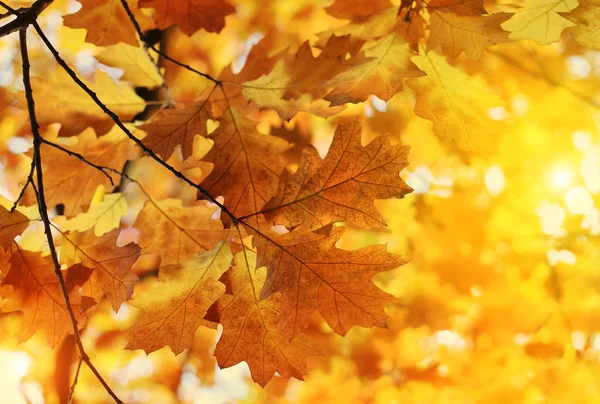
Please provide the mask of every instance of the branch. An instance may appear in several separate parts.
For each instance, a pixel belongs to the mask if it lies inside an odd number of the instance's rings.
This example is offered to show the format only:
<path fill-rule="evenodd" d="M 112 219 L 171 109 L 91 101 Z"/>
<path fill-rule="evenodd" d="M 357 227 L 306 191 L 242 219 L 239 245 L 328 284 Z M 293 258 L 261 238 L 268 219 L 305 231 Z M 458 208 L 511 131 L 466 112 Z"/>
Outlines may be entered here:
<path fill-rule="evenodd" d="M 66 72 L 71 78 L 113 121 L 128 137 L 131 140 L 153 159 L 172 173 L 176 177 L 182 180 L 197 190 L 204 196 L 217 206 L 231 219 L 233 223 L 238 223 L 237 218 L 222 204 L 217 199 L 212 196 L 203 188 L 189 179 L 182 173 L 169 164 L 164 161 L 151 149 L 144 144 L 141 140 L 134 136 L 130 130 L 124 125 L 117 115 L 102 102 L 96 94 L 79 78 L 74 70 L 69 67 L 49 40 L 35 20 L 31 24 L 35 29 L 46 46 L 52 54 L 57 62 Z"/>
<path fill-rule="evenodd" d="M 26 28 L 36 20 L 40 13 L 48 7 L 55 0 L 37 0 L 31 7 L 27 8 L 14 9 L 2 1 L 0 1 L 0 6 L 1 6 L 10 12 L 6 14 L 9 14 L 16 16 L 16 19 L 0 27 L 0 37 L 3 37 L 17 31 Z M 2 18 L 7 16 L 3 13 Z"/>
<path fill-rule="evenodd" d="M 33 174 L 35 170 L 35 161 L 32 157 L 32 160 L 29 174 L 25 183 L 21 189 L 21 190 L 10 211 L 14 212 L 18 204 L 24 195 L 26 189 L 29 184 L 33 184 Z"/>
<path fill-rule="evenodd" d="M 27 39 L 26 28 L 20 28 L 19 32 L 21 55 L 22 55 L 23 79 L 28 110 L 32 132 L 34 137 L 33 144 L 33 159 L 35 167 L 37 182 L 37 187 L 32 183 L 36 192 L 39 213 L 43 224 L 55 272 L 65 304 L 67 312 L 70 318 L 76 343 L 79 349 L 81 359 L 89 368 L 103 386 L 109 395 L 118 403 L 123 403 L 116 395 L 91 362 L 89 357 L 85 352 L 78 327 L 78 322 L 75 316 L 68 294 L 68 292 L 62 272 L 51 230 L 51 225 L 45 198 L 44 189 L 42 165 L 41 146 L 44 142 L 39 132 L 39 127 L 35 112 L 35 105 L 30 78 L 30 65 L 26 40 Z M 36 24 L 35 21 L 31 24 Z"/>
<path fill-rule="evenodd" d="M 80 355 L 78 362 L 76 370 L 72 384 L 70 390 L 67 403 L 70 404 L 72 403 L 75 390 L 76 386 L 78 382 L 78 379 L 81 367 L 83 361 L 81 356 Z"/>
<path fill-rule="evenodd" d="M 106 171 L 111 171 L 109 167 L 98 165 L 91 162 L 83 157 L 80 153 L 74 152 L 59 145 L 42 138 L 42 143 L 43 143 L 64 152 L 70 156 L 77 158 L 86 164 L 99 171 L 106 176 L 109 180 L 112 186 L 115 185 L 111 176 Z"/>
<path fill-rule="evenodd" d="M 222 83 L 209 75 L 205 73 L 199 71 L 195 69 L 190 66 L 180 62 L 170 57 L 169 55 L 155 47 L 155 46 L 147 42 L 144 34 L 141 28 L 129 6 L 126 0 L 121 0 L 121 3 L 133 25 L 140 39 L 144 45 L 145 49 L 151 49 L 159 55 L 173 63 L 188 70 L 205 78 L 211 81 L 216 84 Z"/>
<path fill-rule="evenodd" d="M 156 70 L 162 81 L 161 86 L 165 93 L 167 103 L 167 107 L 171 107 L 172 101 L 168 87 L 164 76 L 158 64 L 150 54 L 148 50 L 150 46 L 145 40 L 145 37 L 133 13 L 129 7 L 126 0 L 121 0 L 121 3 L 133 25 L 137 33 L 140 40 L 143 44 L 144 50 L 151 62 L 154 66 Z"/>

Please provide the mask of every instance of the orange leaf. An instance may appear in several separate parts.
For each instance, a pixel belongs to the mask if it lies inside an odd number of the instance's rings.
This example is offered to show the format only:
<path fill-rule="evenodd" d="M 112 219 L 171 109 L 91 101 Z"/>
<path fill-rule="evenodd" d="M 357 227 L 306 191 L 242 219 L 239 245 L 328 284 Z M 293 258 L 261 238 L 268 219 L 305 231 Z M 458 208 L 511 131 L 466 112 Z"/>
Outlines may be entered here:
<path fill-rule="evenodd" d="M 118 228 L 100 237 L 95 237 L 93 228 L 83 233 L 75 233 L 63 234 L 63 240 L 61 248 L 61 260 L 69 265 L 80 262 L 93 270 L 89 280 L 82 286 L 82 292 L 85 296 L 89 296 L 98 302 L 104 296 L 108 297 L 114 310 L 118 310 L 122 302 L 126 301 L 131 297 L 134 286 L 138 279 L 132 271 L 132 267 L 140 255 L 140 248 L 134 244 L 129 244 L 121 247 L 117 247 L 117 239 L 120 233 Z"/>
<path fill-rule="evenodd" d="M 225 17 L 235 12 L 235 8 L 225 0 L 140 0 L 139 7 L 150 7 L 155 9 L 155 18 L 159 28 L 164 29 L 176 23 L 182 31 L 188 35 L 192 35 L 201 28 L 209 32 L 219 32 L 225 26 Z"/>
<path fill-rule="evenodd" d="M 139 241 L 143 254 L 149 254 L 158 253 L 161 257 L 161 265 L 181 264 L 200 254 L 212 249 L 219 241 L 223 240 L 226 233 L 220 220 L 212 217 L 217 210 L 217 206 L 212 206 L 203 201 L 194 206 L 183 206 L 180 200 L 171 199 L 163 201 L 148 200 L 133 225 L 141 231 Z"/>
<path fill-rule="evenodd" d="M 257 122 L 251 121 L 240 116 L 236 110 L 232 109 L 221 118 L 219 127 L 209 136 L 215 141 L 212 148 L 203 160 L 214 163 L 213 169 L 207 178 L 202 182 L 202 186 L 213 196 L 223 196 L 225 200 L 225 205 L 236 217 L 255 213 L 261 210 L 277 190 L 277 181 L 284 168 L 284 162 L 282 155 L 291 145 L 281 138 L 260 134 L 256 129 Z"/>
<path fill-rule="evenodd" d="M 233 267 L 221 278 L 227 287 L 226 294 L 221 297 L 209 311 L 207 319 L 223 324 L 223 332 L 215 350 L 219 366 L 223 368 L 233 366 L 243 361 L 247 362 L 251 372 L 252 379 L 263 387 L 276 372 L 285 377 L 294 377 L 301 379 L 306 373 L 306 357 L 323 355 L 317 344 L 302 333 L 291 340 L 278 329 L 277 323 L 280 316 L 280 295 L 274 295 L 259 301 L 259 292 L 265 280 L 264 270 L 255 270 L 256 257 L 254 252 L 246 250 L 235 255 Z"/>
<path fill-rule="evenodd" d="M 20 329 L 16 336 L 19 342 L 24 342 L 40 331 L 44 332 L 48 343 L 51 347 L 55 347 L 65 335 L 72 332 L 72 325 L 50 256 L 42 257 L 41 254 L 23 250 L 13 244 L 11 252 L 9 272 L 2 282 L 2 295 L 7 297 L 2 308 L 3 312 L 22 311 L 24 318 Z M 85 317 L 81 315 L 83 308 L 90 306 L 90 299 L 79 295 L 77 286 L 81 285 L 88 280 L 92 270 L 78 264 L 63 272 L 65 284 L 74 313 L 81 327 Z"/>
<path fill-rule="evenodd" d="M 77 0 L 82 4 L 82 8 L 75 14 L 67 15 L 63 17 L 65 26 L 73 28 L 84 28 L 87 30 L 86 41 L 94 44 L 98 46 L 108 46 L 123 42 L 134 46 L 138 46 L 139 42 L 133 25 L 123 7 L 120 0 Z"/>
<path fill-rule="evenodd" d="M 385 245 L 375 245 L 352 251 L 340 250 L 334 246 L 344 232 L 342 227 L 334 227 L 330 234 L 318 234 L 301 227 L 289 233 L 280 235 L 267 231 L 256 232 L 257 266 L 267 266 L 267 277 L 259 298 L 264 299 L 278 292 L 282 293 L 281 312 L 279 327 L 287 336 L 291 338 L 303 331 L 308 324 L 311 315 L 318 311 L 334 331 L 340 334 L 345 334 L 355 325 L 370 327 L 374 326 L 385 327 L 387 315 L 384 310 L 385 305 L 392 301 L 392 297 L 378 288 L 372 283 L 371 278 L 378 273 L 396 268 L 407 261 L 399 256 L 387 253 Z"/>
<path fill-rule="evenodd" d="M 9 210 L 2 206 L 0 206 L 0 246 L 5 248 L 9 246 L 16 236 L 21 234 L 29 225 L 29 219 L 21 213 L 17 211 L 10 212 Z"/>
<path fill-rule="evenodd" d="M 208 309 L 225 291 L 224 285 L 218 281 L 220 276 L 229 268 L 232 257 L 229 247 L 222 243 L 210 251 L 206 252 L 192 260 L 179 265 L 172 265 L 160 268 L 159 277 L 159 285 L 152 289 L 136 295 L 129 303 L 135 307 L 141 309 L 143 313 L 130 330 L 132 338 L 128 345 L 129 349 L 143 349 L 148 353 L 160 349 L 166 345 L 170 346 L 174 353 L 178 354 L 185 349 L 191 347 L 196 329 L 207 321 L 203 319 Z"/>
<path fill-rule="evenodd" d="M 373 203 L 375 199 L 400 198 L 412 190 L 399 178 L 399 172 L 407 166 L 408 147 L 399 145 L 392 146 L 388 136 L 377 137 L 364 148 L 361 144 L 361 126 L 359 120 L 339 126 L 325 160 L 321 159 L 314 147 L 305 148 L 300 164 L 296 172 L 288 178 L 282 177 L 277 194 L 265 207 L 262 211 L 267 218 L 291 228 L 302 225 L 312 229 L 316 229 L 337 221 L 347 221 L 356 225 L 368 228 L 385 226 L 385 222 Z"/>

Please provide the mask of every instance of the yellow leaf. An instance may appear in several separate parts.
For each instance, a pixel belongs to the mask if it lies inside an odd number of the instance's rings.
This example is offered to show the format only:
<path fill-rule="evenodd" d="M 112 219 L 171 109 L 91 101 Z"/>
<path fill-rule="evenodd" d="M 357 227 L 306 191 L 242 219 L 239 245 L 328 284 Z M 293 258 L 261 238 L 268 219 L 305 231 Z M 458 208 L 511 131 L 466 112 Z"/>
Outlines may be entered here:
<path fill-rule="evenodd" d="M 61 227 L 65 231 L 84 231 L 94 227 L 94 235 L 99 237 L 112 230 L 119 227 L 121 217 L 127 213 L 127 201 L 122 193 L 106 194 L 101 202 L 92 203 L 87 212 L 80 214 L 73 218 L 65 221 L 61 225 L 59 219 L 55 220 Z"/>
<path fill-rule="evenodd" d="M 497 130 L 492 120 L 487 117 L 487 109 L 501 105 L 502 101 L 487 89 L 471 80 L 467 75 L 448 64 L 444 58 L 434 52 L 428 52 L 410 59 L 428 76 L 408 80 L 407 85 L 415 91 L 417 96 L 415 108 L 415 113 L 420 116 L 433 122 L 435 134 L 443 141 L 454 141 L 462 150 L 483 150 L 487 148 L 490 138 Z"/>
<path fill-rule="evenodd" d="M 577 24 L 567 29 L 567 32 L 582 46 L 600 50 L 600 2 L 597 0 L 590 0 L 586 2 L 582 2 L 580 6 L 571 13 L 564 17 Z"/>
<path fill-rule="evenodd" d="M 564 12 L 568 12 L 576 8 L 579 4 L 577 0 L 527 0 L 525 4 L 524 9 L 518 12 L 509 20 L 502 24 L 502 28 L 511 32 L 509 39 L 530 39 L 535 40 L 538 44 L 543 45 L 549 44 L 558 40 L 563 29 L 576 25 L 558 13 Z"/>
<path fill-rule="evenodd" d="M 137 86 L 151 88 L 160 86 L 162 82 L 161 78 L 157 71 L 155 66 L 150 60 L 147 54 L 142 48 L 128 45 L 120 42 L 119 44 L 105 48 L 105 50 L 95 57 L 101 62 L 106 65 L 122 69 L 124 73 L 121 80 L 130 82 Z"/>
<path fill-rule="evenodd" d="M 471 59 L 480 59 L 486 47 L 508 41 L 508 33 L 501 28 L 501 24 L 507 20 L 511 15 L 507 13 L 500 13 L 487 16 L 462 16 L 451 13 L 437 11 L 433 11 L 431 17 L 431 32 L 428 41 L 428 45 L 433 49 L 440 44 L 445 53 L 453 57 L 457 57 L 460 53 L 464 51 L 466 56 Z"/>

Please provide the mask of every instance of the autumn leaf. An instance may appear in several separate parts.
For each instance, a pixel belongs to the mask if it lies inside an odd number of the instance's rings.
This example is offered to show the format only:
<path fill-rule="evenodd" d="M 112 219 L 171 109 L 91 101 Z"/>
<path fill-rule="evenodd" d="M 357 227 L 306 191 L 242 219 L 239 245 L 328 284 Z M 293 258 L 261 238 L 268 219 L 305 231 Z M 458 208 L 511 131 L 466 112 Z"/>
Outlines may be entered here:
<path fill-rule="evenodd" d="M 385 222 L 373 203 L 375 199 L 400 198 L 412 190 L 400 178 L 398 174 L 407 164 L 408 146 L 391 146 L 389 137 L 383 136 L 376 138 L 366 148 L 361 145 L 361 122 L 355 121 L 338 126 L 331 146 L 325 159 L 321 159 L 315 147 L 305 147 L 298 170 L 292 175 L 282 177 L 277 193 L 261 212 L 269 219 L 292 229 L 300 225 L 313 229 L 317 229 L 337 221 L 345 221 L 366 228 L 385 226 Z"/>
<path fill-rule="evenodd" d="M 414 55 L 410 48 L 410 44 L 406 42 L 399 36 L 390 35 L 372 44 L 365 44 L 363 52 L 355 57 L 343 62 L 344 70 L 327 84 L 335 88 L 323 98 L 334 106 L 346 103 L 353 103 L 364 102 L 372 93 L 384 101 L 389 100 L 393 95 L 402 90 L 402 79 L 409 77 L 419 76 L 420 72 L 415 67 L 410 58 Z"/>
<path fill-rule="evenodd" d="M 239 217 L 259 212 L 277 191 L 277 181 L 284 168 L 284 162 L 281 156 L 291 145 L 281 138 L 260 134 L 256 129 L 256 123 L 240 115 L 236 110 L 232 109 L 219 120 L 219 127 L 208 137 L 215 142 L 212 148 L 203 160 L 212 163 L 214 167 L 208 177 L 202 182 L 202 186 L 212 195 L 224 197 L 224 204 L 230 212 Z"/>
<path fill-rule="evenodd" d="M 460 16 L 452 13 L 448 13 L 440 11 L 433 11 L 431 17 L 431 32 L 428 43 L 432 50 L 440 44 L 446 54 L 453 57 L 457 57 L 460 53 L 464 51 L 466 56 L 472 59 L 480 59 L 485 49 L 490 46 L 500 43 L 508 41 L 508 33 L 500 27 L 511 15 L 507 13 L 499 13 L 483 16 Z"/>
<path fill-rule="evenodd" d="M 24 342 L 38 332 L 43 332 L 49 345 L 54 348 L 68 333 L 72 333 L 72 325 L 50 256 L 43 257 L 38 253 L 30 252 L 22 249 L 13 244 L 9 262 L 10 266 L 8 273 L 2 281 L 1 292 L 6 299 L 3 303 L 2 309 L 5 313 L 15 311 L 23 311 L 23 320 L 20 328 L 16 336 L 19 342 Z M 90 301 L 78 293 L 78 287 L 87 282 L 92 270 L 79 264 L 71 267 L 63 273 L 66 290 L 69 295 L 71 305 L 78 322 L 86 319 L 82 313 L 85 308 L 90 306 Z"/>
<path fill-rule="evenodd" d="M 160 86 L 162 82 L 161 76 L 159 74 L 156 67 L 142 48 L 138 46 L 132 46 L 124 43 L 120 43 L 106 48 L 96 57 L 102 64 L 124 70 L 124 75 L 119 79 L 130 82 L 137 86 L 150 88 L 154 88 Z"/>
<path fill-rule="evenodd" d="M 335 0 L 332 5 L 326 8 L 327 13 L 341 19 L 352 19 L 370 16 L 370 15 L 379 13 L 388 8 L 393 7 L 389 0 L 363 1 L 339 0 Z"/>
<path fill-rule="evenodd" d="M 251 372 L 252 380 L 264 387 L 276 372 L 284 377 L 295 377 L 301 380 L 307 372 L 306 363 L 307 357 L 324 355 L 316 342 L 301 334 L 291 340 L 278 329 L 278 320 L 281 316 L 279 295 L 273 295 L 264 299 L 259 299 L 259 293 L 265 281 L 264 269 L 255 269 L 256 255 L 253 251 L 247 249 L 235 255 L 232 267 L 221 280 L 227 285 L 226 293 L 211 308 L 207 316 L 208 320 L 223 324 L 223 333 L 217 345 L 215 352 L 219 366 L 223 368 L 233 366 L 243 361 L 247 362 Z"/>
<path fill-rule="evenodd" d="M 156 201 L 149 199 L 132 226 L 140 230 L 139 244 L 143 254 L 151 254 L 156 253 L 160 255 L 162 265 L 182 264 L 197 255 L 213 249 L 216 244 L 223 239 L 226 233 L 219 218 L 214 216 L 218 208 L 202 202 L 192 206 L 183 206 L 180 200 L 169 199 L 162 201 Z"/>
<path fill-rule="evenodd" d="M 207 136 L 207 120 L 212 117 L 209 110 L 208 99 L 201 99 L 178 109 L 169 109 L 163 110 L 156 115 L 150 123 L 140 126 L 140 128 L 149 134 L 143 140 L 144 144 L 165 160 L 170 158 L 176 147 L 180 145 L 183 158 L 186 159 L 193 155 L 194 138 L 197 136 Z"/>
<path fill-rule="evenodd" d="M 48 205 L 53 207 L 61 203 L 65 204 L 64 215 L 71 217 L 83 211 L 86 206 L 94 195 L 98 186 L 111 190 L 120 180 L 120 175 L 110 171 L 102 171 L 85 163 L 75 156 L 70 156 L 64 152 L 46 144 L 42 146 L 44 173 L 47 177 L 45 182 L 46 200 Z M 135 157 L 136 152 L 131 143 L 116 132 L 109 136 L 98 138 L 89 130 L 77 137 L 79 142 L 74 146 L 66 148 L 83 156 L 87 161 L 118 170 L 122 168 L 126 161 Z M 33 203 L 35 196 L 32 190 L 28 189 L 24 202 Z"/>
<path fill-rule="evenodd" d="M 121 4 L 121 0 L 77 0 L 82 4 L 82 8 L 74 14 L 63 16 L 65 26 L 73 28 L 83 28 L 87 30 L 86 37 L 86 41 L 99 46 L 107 46 L 122 43 L 137 46 L 139 42 L 134 27 Z"/>
<path fill-rule="evenodd" d="M 590 0 L 586 1 L 581 1 L 580 6 L 569 13 L 561 14 L 575 25 L 567 28 L 566 31 L 582 46 L 598 50 L 600 47 L 600 16 L 598 12 L 598 8 L 600 5 L 596 0 Z"/>
<path fill-rule="evenodd" d="M 64 136 L 74 136 L 79 134 L 88 127 L 92 127 L 98 135 L 104 135 L 113 127 L 114 123 L 69 77 L 66 73 L 61 70 L 50 80 L 32 78 L 33 90 L 38 98 L 46 100 L 37 108 L 37 120 L 42 125 L 47 125 L 53 123 L 61 123 L 61 128 L 59 135 Z M 93 83 L 86 82 L 93 90 L 101 92 L 103 100 L 123 121 L 130 121 L 135 115 L 144 110 L 145 104 L 143 100 L 137 96 L 132 88 L 121 83 L 116 82 L 104 72 L 98 70 Z M 21 106 L 26 109 L 26 104 L 22 100 Z"/>
<path fill-rule="evenodd" d="M 138 278 L 132 271 L 132 267 L 140 255 L 140 248 L 133 243 L 123 246 L 118 246 L 117 241 L 120 231 L 114 230 L 101 237 L 96 237 L 92 230 L 84 232 L 66 233 L 62 235 L 63 239 L 61 247 L 61 261 L 69 265 L 80 263 L 93 270 L 89 279 L 82 287 L 82 294 L 98 301 L 104 296 L 108 297 L 114 310 L 118 310 L 121 304 L 130 298 L 135 284 Z"/>
<path fill-rule="evenodd" d="M 311 315 L 315 312 L 319 312 L 334 331 L 343 335 L 356 325 L 367 327 L 385 327 L 386 316 L 384 308 L 393 298 L 373 284 L 371 278 L 379 272 L 393 269 L 407 262 L 399 256 L 387 253 L 385 245 L 375 245 L 352 251 L 347 251 L 336 248 L 335 244 L 343 233 L 343 228 L 336 227 L 328 234 L 311 232 L 302 226 L 289 233 L 279 235 L 262 229 L 256 234 L 257 266 L 267 266 L 267 277 L 260 293 L 261 301 L 280 291 L 282 296 L 279 329 L 291 339 L 302 332 L 308 324 Z"/>
<path fill-rule="evenodd" d="M 578 7 L 578 0 L 527 0 L 523 9 L 514 14 L 509 20 L 502 24 L 502 28 L 511 32 L 508 38 L 515 39 L 530 39 L 534 40 L 541 45 L 547 45 L 558 40 L 563 29 L 576 25 L 559 14 L 571 11 Z"/>
<path fill-rule="evenodd" d="M 21 234 L 29 225 L 29 219 L 21 213 L 17 211 L 10 211 L 3 206 L 0 206 L 0 247 L 6 248 L 10 246 L 15 237 Z"/>
<path fill-rule="evenodd" d="M 139 7 L 152 7 L 155 11 L 155 18 L 158 25 L 162 30 L 174 24 L 178 25 L 180 29 L 188 35 L 192 35 L 201 28 L 211 32 L 219 32 L 225 26 L 225 17 L 235 12 L 235 8 L 225 0 L 140 0 Z"/>
<path fill-rule="evenodd" d="M 417 93 L 417 100 L 414 113 L 433 122 L 435 134 L 443 141 L 454 141 L 461 149 L 485 151 L 491 143 L 495 132 L 493 121 L 487 117 L 487 109 L 502 105 L 502 101 L 494 94 L 482 86 L 474 82 L 465 74 L 448 64 L 445 59 L 434 52 L 428 52 L 422 55 L 413 57 L 413 61 L 427 76 L 408 80 L 407 85 Z"/>
<path fill-rule="evenodd" d="M 60 226 L 63 231 L 85 231 L 93 227 L 95 236 L 99 237 L 119 227 L 121 218 L 127 214 L 127 202 L 125 196 L 121 193 L 106 194 L 101 201 L 92 203 L 87 211 L 67 220 L 62 223 L 58 220 L 55 220 Z"/>
<path fill-rule="evenodd" d="M 142 314 L 130 331 L 132 336 L 127 348 L 134 349 L 142 349 L 149 353 L 169 345 L 174 353 L 179 354 L 183 350 L 191 347 L 196 329 L 207 322 L 203 318 L 209 307 L 225 292 L 225 286 L 218 281 L 220 276 L 229 269 L 232 258 L 231 252 L 227 244 L 220 243 L 213 249 L 203 253 L 192 260 L 179 264 L 164 266 L 160 268 L 158 285 L 154 288 L 141 294 L 136 294 L 129 304 L 141 310 Z"/>

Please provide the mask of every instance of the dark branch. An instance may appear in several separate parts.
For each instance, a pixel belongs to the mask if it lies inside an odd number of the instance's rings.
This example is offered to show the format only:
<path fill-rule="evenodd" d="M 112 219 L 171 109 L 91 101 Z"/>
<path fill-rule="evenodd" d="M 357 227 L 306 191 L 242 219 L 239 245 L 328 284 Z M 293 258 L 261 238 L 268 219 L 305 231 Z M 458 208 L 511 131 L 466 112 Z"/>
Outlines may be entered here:
<path fill-rule="evenodd" d="M 25 183 L 21 189 L 21 190 L 17 198 L 13 204 L 11 208 L 11 212 L 14 212 L 20 201 L 24 195 L 27 188 L 29 184 L 33 184 L 33 174 L 35 170 L 35 161 L 32 157 L 32 160 L 29 174 Z"/>
<path fill-rule="evenodd" d="M 32 181 L 36 193 L 39 213 L 43 223 L 52 261 L 54 266 L 54 271 L 57 278 L 64 301 L 67 312 L 70 318 L 76 343 L 79 349 L 81 359 L 89 368 L 103 386 L 109 395 L 118 403 L 123 403 L 116 395 L 91 362 L 84 349 L 79 330 L 77 320 L 72 307 L 58 257 L 51 230 L 51 225 L 44 193 L 41 147 L 43 140 L 39 132 L 39 127 L 35 112 L 35 105 L 30 78 L 30 65 L 26 40 L 26 28 L 20 28 L 19 34 L 23 68 L 23 80 L 32 133 L 34 137 L 33 144 L 33 159 L 35 167 L 37 183 L 37 188 Z"/>
<path fill-rule="evenodd" d="M 167 103 L 167 107 L 171 107 L 172 101 L 168 87 L 164 76 L 158 64 L 149 52 L 148 49 L 150 46 L 145 39 L 145 37 L 141 28 L 129 6 L 126 0 L 121 0 L 121 3 L 133 25 L 137 33 L 140 40 L 143 44 L 143 48 L 149 59 L 154 66 L 156 70 L 162 81 L 161 86 L 165 94 L 166 99 Z"/>
<path fill-rule="evenodd" d="M 200 192 L 205 197 L 220 208 L 234 223 L 238 222 L 237 218 L 222 204 L 202 187 L 190 180 L 182 173 L 169 164 L 162 160 L 153 150 L 148 147 L 139 139 L 132 134 L 130 130 L 126 127 L 115 113 L 105 105 L 93 91 L 79 78 L 74 70 L 69 67 L 49 40 L 35 20 L 31 25 L 35 28 L 43 42 L 53 55 L 58 64 L 62 67 L 71 78 L 115 123 L 127 136 L 147 154 L 153 159 L 172 173 L 176 177 L 182 180 Z"/>
<path fill-rule="evenodd" d="M 81 356 L 80 355 L 78 362 L 76 370 L 73 381 L 71 385 L 70 392 L 69 394 L 67 403 L 70 404 L 72 403 L 73 398 L 76 386 L 78 382 L 78 379 L 81 367 L 83 361 Z"/>

